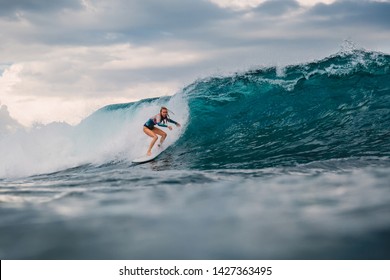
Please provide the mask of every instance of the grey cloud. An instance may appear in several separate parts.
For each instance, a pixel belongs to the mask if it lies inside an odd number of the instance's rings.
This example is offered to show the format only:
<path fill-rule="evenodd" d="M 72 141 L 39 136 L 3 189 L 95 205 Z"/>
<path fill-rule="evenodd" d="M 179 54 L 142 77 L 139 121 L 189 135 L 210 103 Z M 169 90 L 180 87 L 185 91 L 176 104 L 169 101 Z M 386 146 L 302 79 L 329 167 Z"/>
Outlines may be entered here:
<path fill-rule="evenodd" d="M 27 21 L 31 22 L 32 28 L 28 29 L 23 28 L 5 31 L 10 38 L 24 43 L 37 42 L 52 45 L 109 45 L 113 43 L 119 43 L 128 42 L 134 45 L 147 45 L 165 42 L 186 42 L 187 46 L 191 44 L 196 48 L 218 48 L 233 47 L 253 43 L 258 44 L 262 40 L 245 38 L 242 33 L 268 30 L 272 33 L 276 26 L 279 35 L 283 40 L 283 34 L 290 35 L 294 30 L 301 34 L 308 30 L 310 34 L 317 33 L 315 28 L 329 29 L 336 26 L 349 27 L 353 28 L 357 25 L 365 25 L 374 28 L 380 27 L 388 29 L 389 25 L 390 3 L 367 1 L 339 1 L 329 5 L 319 4 L 305 12 L 299 18 L 293 17 L 280 19 L 279 15 L 284 15 L 300 7 L 298 2 L 294 0 L 269 0 L 252 10 L 256 18 L 249 20 L 245 19 L 245 12 L 239 12 L 221 8 L 209 1 L 177 0 L 170 0 L 128 1 L 122 0 L 108 1 L 98 0 L 90 1 L 92 7 L 89 11 L 86 7 L 69 13 L 67 19 L 57 13 L 66 7 L 78 8 L 82 1 L 36 1 L 18 0 L 11 2 L 1 0 L 1 13 L 23 9 L 30 12 L 25 15 Z M 259 35 L 264 41 L 268 41 L 267 35 Z M 44 11 L 39 14 L 39 8 Z"/>
<path fill-rule="evenodd" d="M 266 14 L 274 16 L 278 16 L 286 13 L 294 9 L 296 9 L 300 7 L 300 6 L 298 2 L 294 0 L 268 0 L 257 7 L 256 10 L 257 12 Z"/>
<path fill-rule="evenodd" d="M 121 42 L 130 42 L 134 44 L 140 44 L 149 43 L 155 40 L 168 40 L 180 38 L 190 38 L 192 34 L 201 34 L 216 22 L 227 19 L 234 18 L 234 11 L 223 9 L 212 3 L 207 1 L 179 0 L 171 0 L 161 1 L 157 0 L 141 1 L 127 1 L 123 0 L 107 1 L 99 0 L 91 1 L 91 9 L 85 8 L 67 14 L 65 19 L 65 15 L 57 13 L 68 6 L 77 8 L 76 2 L 72 5 L 64 0 L 52 5 L 52 9 L 45 7 L 41 13 L 36 12 L 44 1 L 38 1 L 36 6 L 32 6 L 31 1 L 23 1 L 19 0 L 13 5 L 5 5 L 5 10 L 12 12 L 22 9 L 29 11 L 22 16 L 33 25 L 32 30 L 10 35 L 20 41 L 27 42 L 37 41 L 49 44 L 100 45 Z"/>
<path fill-rule="evenodd" d="M 181 0 L 172 0 L 166 1 L 152 0 L 150 1 L 134 1 L 130 2 L 124 1 L 118 1 L 115 6 L 103 14 L 101 19 L 105 26 L 100 25 L 98 31 L 113 32 L 117 34 L 118 38 L 130 40 L 143 43 L 154 39 L 175 38 L 182 37 L 186 38 L 191 36 L 190 33 L 202 32 L 210 27 L 214 22 L 225 19 L 231 18 L 233 12 L 228 10 L 222 9 L 212 3 L 205 1 Z"/>
<path fill-rule="evenodd" d="M 82 8 L 81 0 L 58 0 L 54 1 L 50 0 L 0 0 L 0 16 L 12 18 L 16 16 L 14 15 L 19 12 L 29 12 L 42 13 L 51 12 L 59 10 L 66 8 L 71 9 L 78 9 Z"/>
<path fill-rule="evenodd" d="M 337 25 L 341 27 L 346 26 L 373 26 L 388 29 L 390 26 L 390 2 L 362 1 L 338 1 L 328 5 L 322 4 L 318 4 L 308 11 L 307 14 L 311 19 L 311 20 L 319 25 L 328 25 L 333 26 Z"/>
<path fill-rule="evenodd" d="M 66 21 L 59 20 L 57 11 L 61 10 L 61 5 L 53 6 L 51 12 L 47 7 L 44 16 L 31 8 L 26 16 L 35 28 L 16 35 L 11 29 L 8 34 L 26 42 L 37 42 L 50 45 L 110 45 L 114 43 L 129 43 L 133 45 L 149 46 L 158 50 L 183 50 L 196 53 L 209 53 L 209 56 L 201 61 L 193 61 L 181 66 L 153 67 L 129 70 L 110 70 L 93 72 L 101 80 L 107 79 L 107 83 L 116 80 L 123 87 L 130 82 L 161 81 L 188 79 L 208 69 L 212 70 L 219 67 L 230 70 L 265 61 L 286 61 L 296 58 L 298 54 L 303 57 L 311 52 L 324 54 L 329 49 L 336 51 L 341 41 L 356 31 L 356 22 L 365 23 L 371 28 L 372 34 L 357 34 L 358 38 L 364 38 L 367 43 L 378 30 L 377 25 L 388 26 L 389 3 L 383 3 L 368 1 L 341 1 L 328 5 L 319 4 L 305 11 L 295 0 L 269 0 L 250 11 L 255 17 L 247 17 L 247 11 L 235 11 L 221 8 L 208 1 L 181 0 L 117 1 L 94 0 L 90 2 L 92 7 L 69 12 L 73 17 Z M 331 29 L 339 25 L 351 28 L 339 34 Z M 279 17 L 300 8 L 302 13 L 291 16 Z M 65 7 L 64 1 L 58 1 Z M 380 30 L 380 36 L 386 31 Z"/>

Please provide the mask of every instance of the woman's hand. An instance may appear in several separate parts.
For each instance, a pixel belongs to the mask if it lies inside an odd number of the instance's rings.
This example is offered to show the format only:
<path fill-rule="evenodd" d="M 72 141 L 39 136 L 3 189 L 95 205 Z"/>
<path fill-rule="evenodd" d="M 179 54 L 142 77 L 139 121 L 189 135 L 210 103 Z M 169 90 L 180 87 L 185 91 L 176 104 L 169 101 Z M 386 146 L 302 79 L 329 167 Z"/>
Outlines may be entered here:
<path fill-rule="evenodd" d="M 168 129 L 171 130 L 172 130 L 172 126 L 168 126 Z"/>
<path fill-rule="evenodd" d="M 178 122 L 176 125 L 177 127 L 181 127 L 181 126 Z"/>

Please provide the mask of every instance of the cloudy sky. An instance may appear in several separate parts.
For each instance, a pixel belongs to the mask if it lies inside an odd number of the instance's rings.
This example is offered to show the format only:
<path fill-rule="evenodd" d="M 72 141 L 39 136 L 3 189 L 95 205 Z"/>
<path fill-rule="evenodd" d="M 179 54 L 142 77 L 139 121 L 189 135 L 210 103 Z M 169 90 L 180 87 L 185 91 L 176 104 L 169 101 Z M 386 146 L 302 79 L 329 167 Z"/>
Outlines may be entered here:
<path fill-rule="evenodd" d="M 55 121 L 65 121 L 73 125 L 95 110 L 107 104 L 129 102 L 145 98 L 173 94 L 196 79 L 214 75 L 221 75 L 260 66 L 283 65 L 323 58 L 339 51 L 344 40 L 350 40 L 360 48 L 390 53 L 390 1 L 366 0 L 114 0 L 0 0 L 0 123 L 15 124 L 15 120 L 26 127 L 36 123 L 49 123 Z"/>

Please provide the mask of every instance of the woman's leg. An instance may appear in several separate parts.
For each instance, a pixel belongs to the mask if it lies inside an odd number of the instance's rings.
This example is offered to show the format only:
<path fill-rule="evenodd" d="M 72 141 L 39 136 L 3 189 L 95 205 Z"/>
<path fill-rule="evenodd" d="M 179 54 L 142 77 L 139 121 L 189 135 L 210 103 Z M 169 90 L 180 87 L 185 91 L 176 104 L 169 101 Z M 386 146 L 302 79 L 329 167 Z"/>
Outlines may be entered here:
<path fill-rule="evenodd" d="M 163 143 L 167 136 L 167 134 L 165 132 L 158 128 L 154 127 L 153 130 L 153 132 L 161 136 L 160 141 L 160 146 Z"/>
<path fill-rule="evenodd" d="M 158 136 L 154 132 L 148 128 L 144 126 L 143 129 L 144 133 L 153 138 L 149 146 L 149 148 L 147 152 L 148 157 L 149 156 L 151 155 L 151 151 L 154 145 L 158 138 Z M 155 129 L 154 127 L 153 131 L 154 129 Z"/>

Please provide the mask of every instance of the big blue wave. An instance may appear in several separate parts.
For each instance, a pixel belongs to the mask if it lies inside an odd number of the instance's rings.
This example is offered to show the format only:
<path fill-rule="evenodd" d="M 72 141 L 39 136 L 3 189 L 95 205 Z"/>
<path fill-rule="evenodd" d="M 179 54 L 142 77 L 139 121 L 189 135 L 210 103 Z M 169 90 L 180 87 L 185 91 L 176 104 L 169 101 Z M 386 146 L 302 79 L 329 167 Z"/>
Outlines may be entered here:
<path fill-rule="evenodd" d="M 339 53 L 318 61 L 283 67 L 264 67 L 227 76 L 220 76 L 197 80 L 175 95 L 122 104 L 113 104 L 103 107 L 74 127 L 61 124 L 53 124 L 0 137 L 0 150 L 2 157 L 0 164 L 0 177 L 27 175 L 57 171 L 86 164 L 98 165 L 114 162 L 128 162 L 146 152 L 150 140 L 142 131 L 142 124 L 162 106 L 167 106 L 176 114 L 171 117 L 183 124 L 183 128 L 170 131 L 166 143 L 171 146 L 158 159 L 171 169 L 256 169 L 298 166 L 319 162 L 334 162 L 352 159 L 369 164 L 373 159 L 389 163 L 390 153 L 390 55 L 362 50 L 353 50 Z"/>
<path fill-rule="evenodd" d="M 282 68 L 272 67 L 258 69 L 225 77 L 214 77 L 197 81 L 184 89 L 183 93 L 188 100 L 190 119 L 186 131 L 176 144 L 177 161 L 191 167 L 200 168 L 259 168 L 303 164 L 311 162 L 350 158 L 387 158 L 390 154 L 390 56 L 385 54 L 360 50 L 354 50 L 347 52 L 342 52 L 319 61 Z"/>

